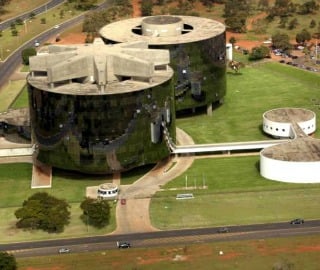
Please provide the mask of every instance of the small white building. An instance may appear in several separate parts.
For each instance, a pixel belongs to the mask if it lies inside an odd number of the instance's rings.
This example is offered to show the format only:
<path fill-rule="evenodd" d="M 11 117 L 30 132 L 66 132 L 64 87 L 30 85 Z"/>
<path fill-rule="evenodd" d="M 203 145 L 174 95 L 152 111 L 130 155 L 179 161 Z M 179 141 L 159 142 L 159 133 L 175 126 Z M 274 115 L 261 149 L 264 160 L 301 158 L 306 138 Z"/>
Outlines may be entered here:
<path fill-rule="evenodd" d="M 118 194 L 118 187 L 116 184 L 110 183 L 104 183 L 99 186 L 97 192 L 97 197 L 103 199 L 113 199 L 117 198 Z"/>
<path fill-rule="evenodd" d="M 320 140 L 310 137 L 316 130 L 316 115 L 312 111 L 300 108 L 279 108 L 264 113 L 263 118 L 263 131 L 268 134 L 276 138 L 291 138 L 292 140 L 288 142 L 282 143 L 263 149 L 260 153 L 260 174 L 265 178 L 282 182 L 299 183 L 320 183 Z"/>

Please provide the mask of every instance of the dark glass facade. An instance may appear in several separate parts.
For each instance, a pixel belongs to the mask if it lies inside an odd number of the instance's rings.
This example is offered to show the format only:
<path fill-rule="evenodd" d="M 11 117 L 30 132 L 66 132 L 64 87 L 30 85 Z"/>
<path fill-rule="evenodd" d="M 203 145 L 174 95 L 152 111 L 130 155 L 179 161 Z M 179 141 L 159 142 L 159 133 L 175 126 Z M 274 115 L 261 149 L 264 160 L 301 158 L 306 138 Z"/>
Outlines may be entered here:
<path fill-rule="evenodd" d="M 174 82 L 176 106 L 176 111 L 180 111 L 188 109 L 195 109 L 200 107 L 209 106 L 216 103 L 222 103 L 226 92 L 226 60 L 225 37 L 225 33 L 219 35 L 206 40 L 176 45 L 160 46 L 159 47 L 153 46 L 152 47 L 157 48 L 168 49 L 170 52 L 170 65 L 174 71 Z"/>
<path fill-rule="evenodd" d="M 108 95 L 75 95 L 61 94 L 38 89 L 30 84 L 28 85 L 30 108 L 30 117 L 32 125 L 32 139 L 36 146 L 35 158 L 44 163 L 59 168 L 87 173 L 102 174 L 117 171 L 124 171 L 147 164 L 153 164 L 166 157 L 170 154 L 162 131 L 164 122 L 175 142 L 175 111 L 173 99 L 173 85 L 171 79 L 153 88 L 127 93 Z"/>

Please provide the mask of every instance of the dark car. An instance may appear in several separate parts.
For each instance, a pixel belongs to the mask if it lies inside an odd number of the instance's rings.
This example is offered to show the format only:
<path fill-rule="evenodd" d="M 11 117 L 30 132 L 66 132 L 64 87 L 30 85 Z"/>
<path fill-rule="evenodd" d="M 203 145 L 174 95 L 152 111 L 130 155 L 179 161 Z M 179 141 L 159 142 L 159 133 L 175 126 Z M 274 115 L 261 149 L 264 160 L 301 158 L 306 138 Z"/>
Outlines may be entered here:
<path fill-rule="evenodd" d="M 293 220 L 289 223 L 294 225 L 299 224 L 303 224 L 304 222 L 304 220 L 300 218 L 298 218 Z"/>
<path fill-rule="evenodd" d="M 228 229 L 230 228 L 224 227 L 220 228 L 216 231 L 219 233 L 227 233 L 231 230 Z"/>
<path fill-rule="evenodd" d="M 131 246 L 132 245 L 128 242 L 117 242 L 117 245 L 119 249 L 122 248 L 120 249 L 130 248 Z"/>

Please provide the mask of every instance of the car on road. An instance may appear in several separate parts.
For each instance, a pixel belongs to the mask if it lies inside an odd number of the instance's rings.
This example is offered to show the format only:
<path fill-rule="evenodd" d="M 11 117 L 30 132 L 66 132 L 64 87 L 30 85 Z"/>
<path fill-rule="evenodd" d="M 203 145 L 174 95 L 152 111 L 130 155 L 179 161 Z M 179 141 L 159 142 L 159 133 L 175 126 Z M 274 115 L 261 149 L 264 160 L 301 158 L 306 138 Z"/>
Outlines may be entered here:
<path fill-rule="evenodd" d="M 120 250 L 121 249 L 131 248 L 131 244 L 128 242 L 117 242 L 117 246 Z"/>
<path fill-rule="evenodd" d="M 228 233 L 230 231 L 228 227 L 223 227 L 221 228 L 220 228 L 216 231 L 219 233 Z"/>
<path fill-rule="evenodd" d="M 37 47 L 41 46 L 40 45 L 39 41 L 37 40 L 34 41 L 34 46 Z"/>
<path fill-rule="evenodd" d="M 56 25 L 52 28 L 56 29 L 60 28 L 60 25 Z"/>
<path fill-rule="evenodd" d="M 60 248 L 58 252 L 60 253 L 58 254 L 69 253 L 70 253 L 70 249 L 68 248 Z"/>
<path fill-rule="evenodd" d="M 293 225 L 302 224 L 304 223 L 304 220 L 300 218 L 296 218 L 298 219 L 291 220 L 290 223 L 291 224 Z"/>

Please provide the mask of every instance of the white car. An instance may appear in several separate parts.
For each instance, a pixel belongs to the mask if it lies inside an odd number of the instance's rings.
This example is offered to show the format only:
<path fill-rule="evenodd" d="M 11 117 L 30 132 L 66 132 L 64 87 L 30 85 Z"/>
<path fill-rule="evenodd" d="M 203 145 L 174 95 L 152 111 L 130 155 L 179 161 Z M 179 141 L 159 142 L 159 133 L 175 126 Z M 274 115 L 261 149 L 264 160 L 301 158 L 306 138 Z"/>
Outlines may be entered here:
<path fill-rule="evenodd" d="M 60 248 L 58 252 L 60 253 L 58 254 L 69 253 L 70 253 L 70 249 L 68 248 Z"/>
<path fill-rule="evenodd" d="M 61 26 L 60 25 L 56 25 L 52 28 L 57 29 Z"/>

